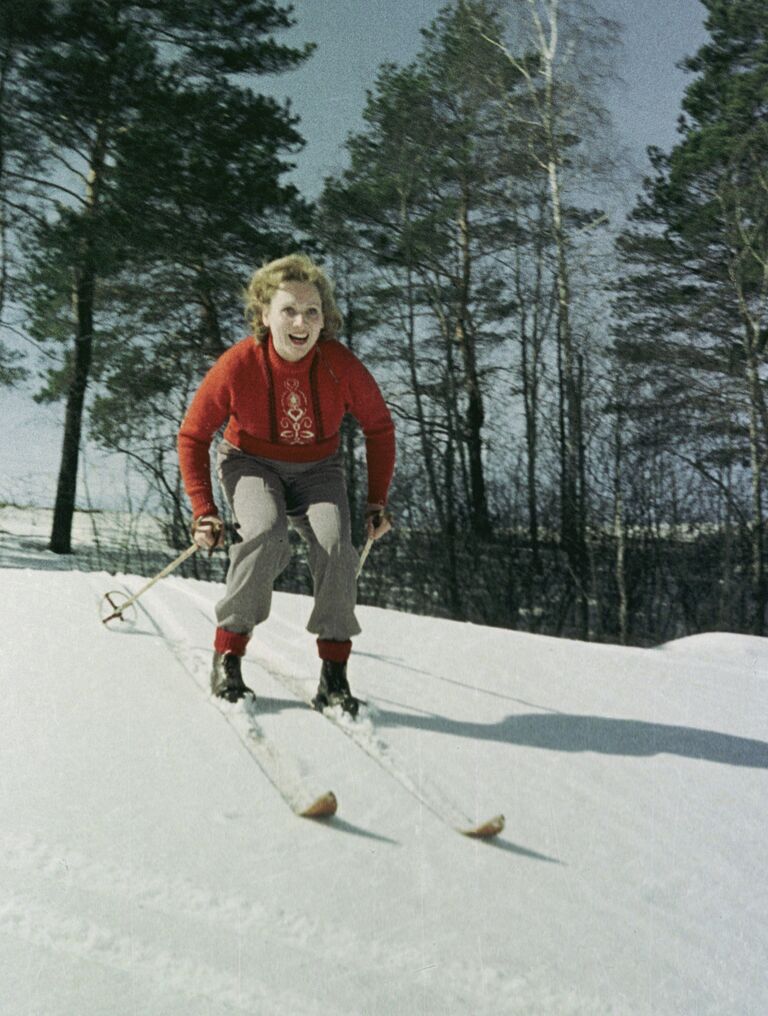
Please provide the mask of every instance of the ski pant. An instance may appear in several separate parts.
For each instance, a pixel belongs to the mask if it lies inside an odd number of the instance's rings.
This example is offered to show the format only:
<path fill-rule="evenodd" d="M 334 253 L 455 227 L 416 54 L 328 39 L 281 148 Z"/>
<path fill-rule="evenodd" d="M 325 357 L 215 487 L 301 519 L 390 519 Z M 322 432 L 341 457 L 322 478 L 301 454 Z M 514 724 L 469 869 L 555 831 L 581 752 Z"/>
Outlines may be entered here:
<path fill-rule="evenodd" d="M 306 628 L 323 640 L 345 642 L 361 631 L 354 612 L 356 599 L 358 555 L 352 544 L 349 510 L 343 461 L 340 452 L 317 462 L 293 463 L 262 458 L 245 453 L 223 440 L 217 452 L 217 471 L 221 488 L 234 516 L 241 540 L 231 546 L 225 596 L 215 605 L 218 628 L 249 636 L 253 628 L 269 616 L 274 582 L 290 561 L 289 522 L 306 542 L 314 589 L 314 606 Z"/>

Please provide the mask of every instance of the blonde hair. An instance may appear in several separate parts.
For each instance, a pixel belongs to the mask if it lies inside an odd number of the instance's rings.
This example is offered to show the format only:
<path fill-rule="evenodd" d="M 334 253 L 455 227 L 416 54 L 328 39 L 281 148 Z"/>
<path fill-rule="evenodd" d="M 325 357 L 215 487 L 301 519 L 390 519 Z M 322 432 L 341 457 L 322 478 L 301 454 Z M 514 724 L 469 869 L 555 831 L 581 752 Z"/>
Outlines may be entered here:
<path fill-rule="evenodd" d="M 324 323 L 319 340 L 336 338 L 342 326 L 342 318 L 335 301 L 332 284 L 322 269 L 303 253 L 293 253 L 265 264 L 254 272 L 245 292 L 245 316 L 252 328 L 256 341 L 263 341 L 268 332 L 262 321 L 263 310 L 267 308 L 282 283 L 290 281 L 314 284 L 320 294 Z"/>

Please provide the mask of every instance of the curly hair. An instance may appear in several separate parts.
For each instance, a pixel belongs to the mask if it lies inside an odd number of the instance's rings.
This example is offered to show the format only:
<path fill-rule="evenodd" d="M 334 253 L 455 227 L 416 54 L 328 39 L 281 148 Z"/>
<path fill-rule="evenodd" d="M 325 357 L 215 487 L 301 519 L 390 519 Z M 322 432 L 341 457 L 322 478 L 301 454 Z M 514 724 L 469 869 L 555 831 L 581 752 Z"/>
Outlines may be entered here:
<path fill-rule="evenodd" d="M 268 307 L 273 297 L 282 283 L 289 281 L 309 283 L 315 285 L 320 295 L 324 322 L 319 341 L 337 337 L 342 325 L 342 318 L 335 301 L 332 284 L 322 269 L 303 253 L 293 253 L 267 263 L 255 271 L 244 294 L 245 314 L 257 341 L 262 341 L 269 331 L 262 323 L 262 311 Z"/>

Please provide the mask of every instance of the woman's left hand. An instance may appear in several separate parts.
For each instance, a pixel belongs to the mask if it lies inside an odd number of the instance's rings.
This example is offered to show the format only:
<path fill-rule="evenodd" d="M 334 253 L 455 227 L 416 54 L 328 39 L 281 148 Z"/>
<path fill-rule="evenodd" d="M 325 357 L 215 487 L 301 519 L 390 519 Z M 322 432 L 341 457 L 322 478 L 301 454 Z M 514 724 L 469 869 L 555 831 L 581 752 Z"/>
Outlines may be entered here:
<path fill-rule="evenodd" d="M 387 511 L 384 505 L 380 505 L 369 504 L 366 509 L 365 518 L 366 537 L 375 541 L 379 539 L 392 529 L 393 522 L 391 514 Z"/>

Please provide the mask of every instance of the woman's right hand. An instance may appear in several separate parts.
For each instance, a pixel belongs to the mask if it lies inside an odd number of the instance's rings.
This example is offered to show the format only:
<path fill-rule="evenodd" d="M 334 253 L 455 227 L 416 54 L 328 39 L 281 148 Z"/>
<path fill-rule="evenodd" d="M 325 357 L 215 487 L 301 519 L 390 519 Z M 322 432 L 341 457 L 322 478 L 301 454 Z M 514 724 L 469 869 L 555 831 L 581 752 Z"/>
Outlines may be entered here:
<path fill-rule="evenodd" d="M 365 526 L 367 539 L 375 541 L 379 539 L 392 529 L 393 523 L 392 516 L 386 509 L 384 505 L 378 504 L 368 504 L 365 514 Z"/>
<path fill-rule="evenodd" d="M 192 524 L 192 540 L 198 547 L 211 551 L 224 545 L 224 525 L 218 515 L 204 515 L 194 520 Z"/>

